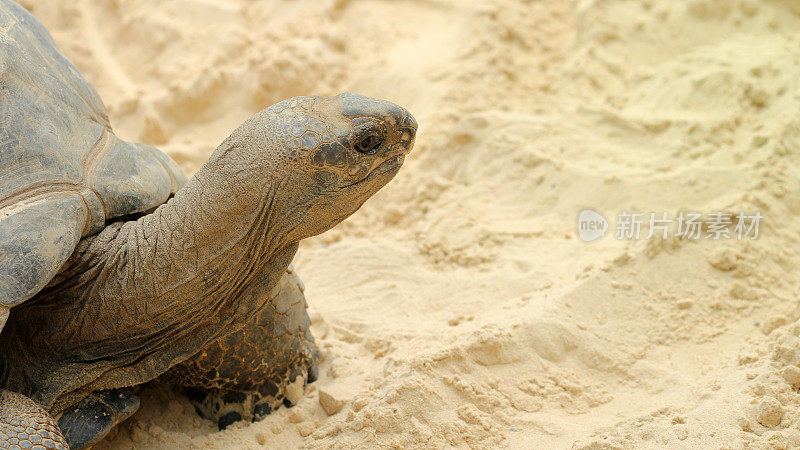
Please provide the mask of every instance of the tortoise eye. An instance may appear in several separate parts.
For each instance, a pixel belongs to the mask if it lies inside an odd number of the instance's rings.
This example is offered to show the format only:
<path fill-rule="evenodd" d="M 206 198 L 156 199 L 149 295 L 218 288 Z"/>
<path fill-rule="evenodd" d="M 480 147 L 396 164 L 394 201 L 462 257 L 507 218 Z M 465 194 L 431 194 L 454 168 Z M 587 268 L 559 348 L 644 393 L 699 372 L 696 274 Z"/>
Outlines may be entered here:
<path fill-rule="evenodd" d="M 368 124 L 357 130 L 354 136 L 354 149 L 363 154 L 371 154 L 378 150 L 385 140 L 382 128 L 375 124 Z"/>
<path fill-rule="evenodd" d="M 356 144 L 356 149 L 358 152 L 367 154 L 372 153 L 378 149 L 383 142 L 383 138 L 375 134 L 370 134 L 364 138 Z"/>

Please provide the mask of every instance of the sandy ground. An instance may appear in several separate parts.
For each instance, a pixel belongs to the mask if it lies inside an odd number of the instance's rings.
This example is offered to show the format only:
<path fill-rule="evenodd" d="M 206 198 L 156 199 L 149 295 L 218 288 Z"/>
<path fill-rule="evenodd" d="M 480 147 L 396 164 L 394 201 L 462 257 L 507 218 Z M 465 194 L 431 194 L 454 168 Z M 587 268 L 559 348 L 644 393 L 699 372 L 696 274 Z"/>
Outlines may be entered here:
<path fill-rule="evenodd" d="M 157 386 L 145 388 L 141 410 L 99 447 L 108 448 L 410 447 L 695 448 L 787 447 L 800 445 L 800 312 L 797 307 L 800 225 L 800 7 L 795 0 L 581 0 L 476 1 L 444 0 L 75 1 L 29 0 L 25 3 L 48 27 L 61 47 L 100 91 L 119 136 L 160 146 L 192 174 L 229 131 L 257 110 L 288 96 L 352 91 L 393 100 L 411 110 L 421 124 L 416 147 L 397 178 L 340 227 L 303 244 L 294 264 L 306 283 L 315 332 L 324 356 L 320 377 L 297 407 L 278 411 L 263 421 L 217 432 L 213 424 L 197 417 L 186 400 Z M 614 239 L 614 222 L 619 212 L 760 212 L 763 216 L 758 240 Z M 577 216 L 584 207 L 601 212 L 612 223 L 607 237 L 588 244 L 577 237 Z M 319 404 L 320 391 L 346 404 L 329 417 Z"/>

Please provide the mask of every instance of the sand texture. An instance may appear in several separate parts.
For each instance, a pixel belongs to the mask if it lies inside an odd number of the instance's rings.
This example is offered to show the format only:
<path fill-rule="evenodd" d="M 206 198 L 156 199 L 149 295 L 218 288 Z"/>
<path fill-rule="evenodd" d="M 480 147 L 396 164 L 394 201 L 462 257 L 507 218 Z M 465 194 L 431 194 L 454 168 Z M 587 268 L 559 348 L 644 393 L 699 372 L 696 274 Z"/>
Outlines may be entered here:
<path fill-rule="evenodd" d="M 265 106 L 290 96 L 351 91 L 392 100 L 411 110 L 420 122 L 417 144 L 397 178 L 340 227 L 303 243 L 294 265 L 306 284 L 314 331 L 323 355 L 320 377 L 296 408 L 279 410 L 261 422 L 237 425 L 223 432 L 196 416 L 187 400 L 159 385 L 144 388 L 142 409 L 98 447 L 118 449 L 202 448 L 505 447 L 576 448 L 771 448 L 800 446 L 800 311 L 798 307 L 800 251 L 800 7 L 796 0 L 505 0 L 485 1 L 439 0 L 77 1 L 25 0 L 25 4 L 47 26 L 62 49 L 96 87 L 107 106 L 116 132 L 124 139 L 145 141 L 171 154 L 190 175 L 240 122 Z M 583 208 L 592 208 L 612 220 L 620 211 L 667 212 L 759 211 L 763 216 L 758 240 L 614 239 L 613 233 L 589 245 L 578 238 L 576 220 Z"/>

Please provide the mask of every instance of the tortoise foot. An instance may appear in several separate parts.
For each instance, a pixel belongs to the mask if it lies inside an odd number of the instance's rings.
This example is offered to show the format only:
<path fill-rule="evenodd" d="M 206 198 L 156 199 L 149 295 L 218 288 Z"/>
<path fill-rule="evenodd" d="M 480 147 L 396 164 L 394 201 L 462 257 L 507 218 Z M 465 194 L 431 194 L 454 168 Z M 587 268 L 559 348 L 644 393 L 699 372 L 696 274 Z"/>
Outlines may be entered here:
<path fill-rule="evenodd" d="M 139 398 L 129 389 L 125 388 L 94 392 L 77 404 L 66 410 L 57 423 L 71 449 L 77 449 L 89 447 L 97 443 L 107 435 L 114 427 L 134 414 L 139 409 Z"/>
<path fill-rule="evenodd" d="M 220 430 L 224 430 L 229 426 L 240 421 L 256 422 L 261 420 L 282 405 L 292 407 L 302 399 L 305 385 L 316 380 L 318 369 L 316 363 L 310 367 L 287 371 L 286 375 L 280 379 L 266 382 L 256 389 L 247 391 L 220 389 L 206 389 L 193 387 L 185 388 L 184 392 L 193 404 L 196 412 L 205 419 L 216 421 Z"/>
<path fill-rule="evenodd" d="M 193 357 L 171 368 L 161 379 L 175 385 L 182 386 L 200 416 L 217 422 L 221 430 L 238 421 L 258 421 L 282 405 L 291 407 L 303 397 L 303 387 L 318 378 L 319 353 L 310 329 L 310 323 L 302 283 L 290 265 L 276 286 L 250 285 L 251 295 L 266 298 L 264 305 L 244 328 L 229 334 L 209 344 Z"/>

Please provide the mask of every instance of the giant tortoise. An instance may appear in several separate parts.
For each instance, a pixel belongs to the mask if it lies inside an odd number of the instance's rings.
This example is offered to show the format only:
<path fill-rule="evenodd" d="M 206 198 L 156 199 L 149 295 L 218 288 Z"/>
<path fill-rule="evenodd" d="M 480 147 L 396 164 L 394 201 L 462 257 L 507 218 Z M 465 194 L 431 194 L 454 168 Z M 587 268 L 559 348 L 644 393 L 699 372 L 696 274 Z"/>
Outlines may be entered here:
<path fill-rule="evenodd" d="M 0 446 L 84 447 L 95 443 L 139 407 L 133 386 L 159 378 L 183 387 L 202 416 L 217 420 L 221 428 L 239 419 L 257 420 L 287 400 L 287 388 L 316 379 L 317 358 L 301 283 L 290 266 L 300 240 L 326 231 L 352 214 L 397 173 L 413 144 L 417 125 L 411 114 L 393 103 L 353 94 L 330 97 L 296 97 L 268 107 L 247 120 L 219 145 L 190 181 L 171 158 L 149 145 L 124 142 L 113 133 L 104 106 L 94 89 L 59 50 L 45 28 L 22 7 L 8 0 L 0 0 L 0 390 Z"/>

